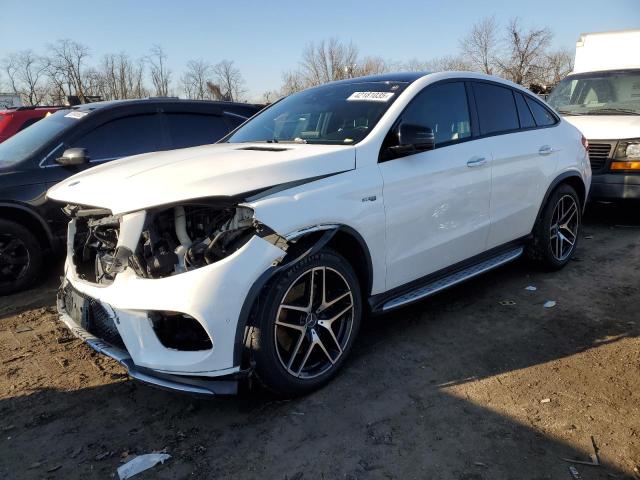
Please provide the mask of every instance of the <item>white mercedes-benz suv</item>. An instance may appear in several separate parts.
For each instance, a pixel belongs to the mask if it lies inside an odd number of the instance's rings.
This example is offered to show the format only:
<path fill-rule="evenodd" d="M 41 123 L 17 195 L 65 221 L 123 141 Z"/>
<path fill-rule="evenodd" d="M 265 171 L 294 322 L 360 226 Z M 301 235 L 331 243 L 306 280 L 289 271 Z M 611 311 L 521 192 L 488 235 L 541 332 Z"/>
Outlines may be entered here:
<path fill-rule="evenodd" d="M 236 393 L 238 380 L 250 374 L 279 395 L 296 395 L 318 388 L 336 374 L 352 349 L 363 316 L 399 308 L 524 255 L 550 270 L 565 266 L 575 251 L 591 179 L 586 139 L 542 101 L 522 87 L 494 77 L 466 72 L 392 74 L 333 82 L 294 94 L 266 108 L 215 145 L 139 155 L 87 170 L 51 188 L 49 198 L 69 204 L 68 252 L 58 305 L 62 321 L 89 345 L 124 364 L 132 377 L 162 387 L 204 394 Z"/>

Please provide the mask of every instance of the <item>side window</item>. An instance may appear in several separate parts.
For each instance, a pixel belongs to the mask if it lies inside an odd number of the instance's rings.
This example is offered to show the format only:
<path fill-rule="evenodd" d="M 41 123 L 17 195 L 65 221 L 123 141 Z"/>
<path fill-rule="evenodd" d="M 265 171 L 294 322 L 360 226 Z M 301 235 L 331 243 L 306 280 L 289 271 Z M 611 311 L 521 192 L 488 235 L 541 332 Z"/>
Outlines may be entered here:
<path fill-rule="evenodd" d="M 409 123 L 430 127 L 434 132 L 436 147 L 440 145 L 455 142 L 461 139 L 471 136 L 470 119 L 465 86 L 463 82 L 451 82 L 428 87 L 417 95 L 407 108 L 402 115 L 402 122 Z"/>
<path fill-rule="evenodd" d="M 536 125 L 534 118 L 523 96 L 518 92 L 513 92 L 515 97 L 521 128 L 528 128 L 535 127 Z"/>
<path fill-rule="evenodd" d="M 158 125 L 157 114 L 151 114 L 147 115 L 138 115 L 116 119 L 99 126 L 74 142 L 70 147 L 81 147 L 87 149 L 91 161 L 97 161 L 108 160 L 162 149 L 162 132 Z"/>
<path fill-rule="evenodd" d="M 499 133 L 519 129 L 520 127 L 514 97 L 510 88 L 484 83 L 474 82 L 474 92 L 478 111 L 480 131 L 482 135 Z"/>
<path fill-rule="evenodd" d="M 246 118 L 240 115 L 236 114 L 228 113 L 230 114 L 225 114 L 225 117 L 230 128 L 230 130 L 234 129 L 247 120 L 248 117 Z"/>
<path fill-rule="evenodd" d="M 540 103 L 532 99 L 533 98 L 526 97 L 526 101 L 535 119 L 536 124 L 539 126 L 547 126 L 555 124 L 557 121 L 554 115 L 545 107 Z"/>
<path fill-rule="evenodd" d="M 229 128 L 222 116 L 202 114 L 178 113 L 169 113 L 166 115 L 173 148 L 183 148 L 215 143 L 227 133 Z"/>

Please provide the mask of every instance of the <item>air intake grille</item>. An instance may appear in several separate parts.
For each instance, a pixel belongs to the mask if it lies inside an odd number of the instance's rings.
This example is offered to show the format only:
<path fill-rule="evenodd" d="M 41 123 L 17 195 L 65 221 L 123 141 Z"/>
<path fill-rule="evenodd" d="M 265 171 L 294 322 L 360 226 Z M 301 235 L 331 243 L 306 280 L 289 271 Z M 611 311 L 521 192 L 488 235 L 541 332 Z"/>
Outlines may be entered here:
<path fill-rule="evenodd" d="M 601 170 L 606 166 L 606 162 L 610 155 L 614 145 L 613 143 L 593 143 L 589 142 L 589 157 L 591 165 L 592 171 L 596 171 Z"/>
<path fill-rule="evenodd" d="M 110 344 L 121 348 L 125 348 L 124 344 L 115 324 L 113 319 L 99 302 L 98 302 L 90 298 L 88 311 L 86 329 L 92 334 Z"/>

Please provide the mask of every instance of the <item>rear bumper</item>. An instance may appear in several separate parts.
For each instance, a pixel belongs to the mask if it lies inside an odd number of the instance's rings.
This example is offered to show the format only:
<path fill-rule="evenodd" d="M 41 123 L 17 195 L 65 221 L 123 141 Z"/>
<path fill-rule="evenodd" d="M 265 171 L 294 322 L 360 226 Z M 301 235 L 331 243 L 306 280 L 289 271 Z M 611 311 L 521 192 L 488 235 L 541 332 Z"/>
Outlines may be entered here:
<path fill-rule="evenodd" d="M 594 174 L 592 178 L 590 197 L 592 199 L 614 200 L 627 199 L 640 199 L 640 174 L 620 174 L 607 173 L 603 174 Z"/>
<path fill-rule="evenodd" d="M 129 376 L 144 383 L 163 389 L 208 396 L 215 395 L 232 395 L 237 393 L 238 381 L 242 375 L 238 374 L 232 376 L 213 379 L 188 377 L 157 372 L 147 368 L 136 366 L 128 352 L 121 348 L 112 345 L 98 338 L 86 330 L 67 313 L 62 294 L 58 294 L 57 307 L 60 319 L 74 335 L 82 340 L 89 346 L 98 352 L 107 356 L 117 361 L 126 369 Z"/>

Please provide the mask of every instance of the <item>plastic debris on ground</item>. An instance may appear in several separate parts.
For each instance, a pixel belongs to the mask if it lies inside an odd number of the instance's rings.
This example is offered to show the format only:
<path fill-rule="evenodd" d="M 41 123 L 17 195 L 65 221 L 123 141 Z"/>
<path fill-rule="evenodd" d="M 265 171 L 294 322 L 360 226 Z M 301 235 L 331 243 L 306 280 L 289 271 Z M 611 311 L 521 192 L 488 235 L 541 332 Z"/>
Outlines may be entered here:
<path fill-rule="evenodd" d="M 582 480 L 582 478 L 577 469 L 573 466 L 569 466 L 569 471 L 571 475 L 574 480 Z"/>
<path fill-rule="evenodd" d="M 540 403 L 550 403 L 551 399 L 550 401 L 550 398 L 546 398 L 541 400 L 540 399 Z"/>
<path fill-rule="evenodd" d="M 548 300 L 550 301 L 545 302 L 543 306 L 545 308 L 552 308 L 556 306 L 556 302 L 552 300 Z"/>
<path fill-rule="evenodd" d="M 154 453 L 137 456 L 118 468 L 117 472 L 120 480 L 126 480 L 144 471 L 154 467 L 159 463 L 162 464 L 171 457 L 169 454 L 163 453 Z"/>
<path fill-rule="evenodd" d="M 537 289 L 537 287 L 530 285 L 526 287 L 525 286 L 525 290 L 530 291 L 536 291 Z"/>

